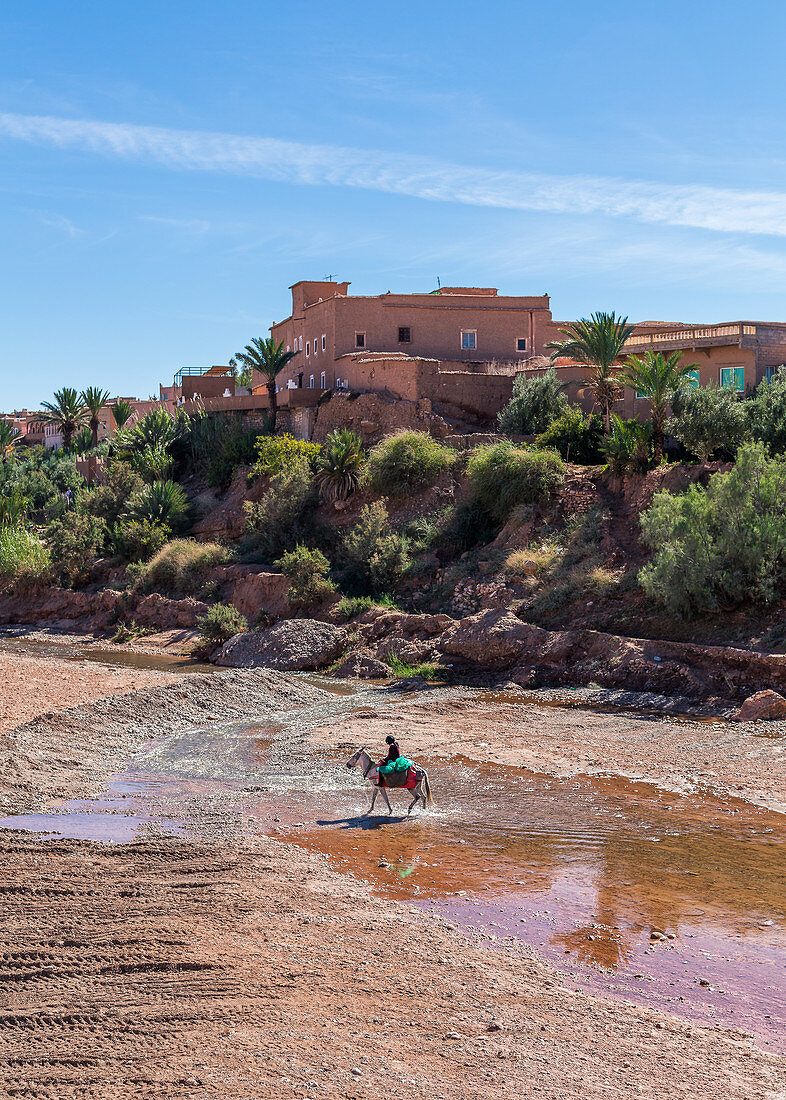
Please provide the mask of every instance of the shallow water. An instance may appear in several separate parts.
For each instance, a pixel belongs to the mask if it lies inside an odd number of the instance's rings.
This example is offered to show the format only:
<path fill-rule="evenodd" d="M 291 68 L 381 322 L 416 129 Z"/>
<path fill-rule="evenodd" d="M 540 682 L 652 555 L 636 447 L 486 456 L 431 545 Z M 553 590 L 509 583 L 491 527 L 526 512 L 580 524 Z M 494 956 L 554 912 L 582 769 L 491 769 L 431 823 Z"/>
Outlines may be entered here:
<path fill-rule="evenodd" d="M 10 631 L 1 631 L 0 636 L 0 651 L 26 656 L 47 657 L 71 661 L 86 661 L 114 667 L 161 671 L 184 672 L 216 672 L 216 666 L 190 658 L 166 653 L 149 653 L 129 651 L 111 646 L 97 646 L 86 641 L 77 643 L 72 639 L 59 639 L 55 636 L 45 638 L 20 636 Z"/>
<path fill-rule="evenodd" d="M 437 805 L 402 817 L 409 796 L 393 791 L 395 816 L 364 817 L 369 789 L 338 755 L 310 756 L 277 739 L 277 726 L 215 725 L 187 731 L 150 746 L 110 783 L 101 798 L 61 803 L 50 813 L 1 820 L 0 825 L 121 843 L 151 829 L 206 838 L 265 833 L 326 855 L 335 868 L 365 878 L 380 892 L 442 915 L 464 932 L 491 947 L 523 942 L 560 967 L 568 984 L 656 1006 L 693 1019 L 742 1028 L 771 1049 L 786 1050 L 786 817 L 734 799 L 662 792 L 651 785 L 613 778 L 560 779 L 523 770 L 459 759 L 422 761 L 429 769 Z M 356 707 L 354 699 L 334 697 L 331 707 Z"/>

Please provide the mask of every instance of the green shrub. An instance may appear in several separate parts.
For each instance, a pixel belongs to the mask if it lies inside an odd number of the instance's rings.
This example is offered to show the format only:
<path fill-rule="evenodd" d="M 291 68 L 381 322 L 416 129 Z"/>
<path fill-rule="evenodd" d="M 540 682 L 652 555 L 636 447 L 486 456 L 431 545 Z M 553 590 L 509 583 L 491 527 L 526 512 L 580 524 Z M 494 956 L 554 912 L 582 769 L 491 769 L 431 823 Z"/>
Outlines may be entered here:
<path fill-rule="evenodd" d="M 625 421 L 616 414 L 611 414 L 611 431 L 605 442 L 604 449 L 610 467 L 615 474 L 622 476 L 632 473 L 642 473 L 648 469 L 652 456 L 652 426 L 635 418 Z"/>
<path fill-rule="evenodd" d="M 136 579 L 136 586 L 146 591 L 154 590 L 177 595 L 188 595 L 198 591 L 204 582 L 205 574 L 212 568 L 227 563 L 230 559 L 230 552 L 226 547 L 216 543 L 199 543 L 191 539 L 175 539 L 162 547 L 147 564 L 130 570 L 128 574 Z"/>
<path fill-rule="evenodd" d="M 395 679 L 408 679 L 416 676 L 428 681 L 449 681 L 452 676 L 452 670 L 444 666 L 428 662 L 422 662 L 413 664 L 404 662 L 393 653 L 387 659 Z"/>
<path fill-rule="evenodd" d="M 139 489 L 132 495 L 128 503 L 127 516 L 132 519 L 149 521 L 169 528 L 174 531 L 181 529 L 187 520 L 188 508 L 188 498 L 180 485 L 172 480 L 154 482 Z"/>
<path fill-rule="evenodd" d="M 729 387 L 719 387 L 712 385 L 705 387 L 692 387 L 676 394 L 672 401 L 672 418 L 668 421 L 667 429 L 683 446 L 687 451 L 704 463 L 713 457 L 733 459 L 738 447 L 746 438 L 748 431 L 748 420 L 744 403 L 738 394 Z"/>
<path fill-rule="evenodd" d="M 509 434 L 536 435 L 545 431 L 552 422 L 559 419 L 569 408 L 563 385 L 559 381 L 555 371 L 552 367 L 544 374 L 530 378 L 521 372 L 514 378 L 512 398 L 498 415 L 498 424 L 501 431 Z"/>
<path fill-rule="evenodd" d="M 133 425 L 117 433 L 113 441 L 116 452 L 123 458 L 130 459 L 143 453 L 148 449 L 169 451 L 175 443 L 188 433 L 188 418 L 179 415 L 173 416 L 166 407 L 161 406 L 152 409 Z"/>
<path fill-rule="evenodd" d="M 600 416 L 596 415 L 586 417 L 578 407 L 569 406 L 557 419 L 551 422 L 547 428 L 536 440 L 537 446 L 545 449 L 554 448 L 563 459 L 577 464 L 594 465 L 603 462 L 603 426 Z"/>
<path fill-rule="evenodd" d="M 319 444 L 296 439 L 288 434 L 259 436 L 254 446 L 257 457 L 256 462 L 251 472 L 251 476 L 270 476 L 289 471 L 300 465 L 314 463 L 321 450 Z"/>
<path fill-rule="evenodd" d="M 373 607 L 379 606 L 398 610 L 400 609 L 394 597 L 388 594 L 383 594 L 376 597 L 369 596 L 343 597 L 338 601 L 335 607 L 336 614 L 342 622 L 356 618 Z"/>
<path fill-rule="evenodd" d="M 377 501 L 363 507 L 357 523 L 346 533 L 343 544 L 344 558 L 347 564 L 343 574 L 344 585 L 360 594 L 375 594 L 394 590 L 411 564 L 409 554 L 409 544 L 406 537 L 395 533 L 390 529 L 388 514 L 383 501 Z"/>
<path fill-rule="evenodd" d="M 171 536 L 171 532 L 169 528 L 146 519 L 138 520 L 129 519 L 114 524 L 109 534 L 109 549 L 113 554 L 127 562 L 147 561 L 160 550 Z"/>
<path fill-rule="evenodd" d="M 174 467 L 174 460 L 172 454 L 163 446 L 159 445 L 154 447 L 150 445 L 138 453 L 133 455 L 131 460 L 134 469 L 143 481 L 149 484 L 158 481 L 163 481 L 169 479 Z"/>
<path fill-rule="evenodd" d="M 386 495 L 403 495 L 411 491 L 434 483 L 455 461 L 457 456 L 453 450 L 444 446 L 425 432 L 405 430 L 383 440 L 372 449 L 369 455 L 367 467 L 368 480 L 373 490 Z"/>
<path fill-rule="evenodd" d="M 728 609 L 754 602 L 767 605 L 786 591 L 786 457 L 769 458 L 763 444 L 751 443 L 740 448 L 734 468 L 728 473 L 713 474 L 706 489 L 693 485 L 684 494 L 657 493 L 641 520 L 644 537 L 653 552 L 653 560 L 642 569 L 639 579 L 646 592 L 677 616 L 688 617 L 718 609 Z"/>
<path fill-rule="evenodd" d="M 79 510 L 96 516 L 101 519 L 111 528 L 125 510 L 131 497 L 143 487 L 142 479 L 129 464 L 119 461 L 113 461 L 106 469 L 103 483 L 84 495 L 79 502 Z"/>
<path fill-rule="evenodd" d="M 206 614 L 197 620 L 197 629 L 204 646 L 210 649 L 223 644 L 236 634 L 246 632 L 248 628 L 248 623 L 246 619 L 234 606 L 221 603 L 217 603 L 210 608 Z"/>
<path fill-rule="evenodd" d="M 299 460 L 289 469 L 273 476 L 268 488 L 258 503 L 244 502 L 247 521 L 247 533 L 244 543 L 244 551 L 258 551 L 264 560 L 271 562 L 306 539 L 312 528 L 312 516 L 318 502 L 316 487 L 313 476 L 307 464 Z"/>
<path fill-rule="evenodd" d="M 20 525 L 6 524 L 0 526 L 0 577 L 6 580 L 31 583 L 48 580 L 50 564 L 50 556 L 48 548 L 37 537 Z"/>
<path fill-rule="evenodd" d="M 106 530 L 104 522 L 97 517 L 70 510 L 49 525 L 47 535 L 52 561 L 52 570 L 56 582 L 65 587 L 77 587 L 89 581 L 99 548 L 103 546 Z"/>
<path fill-rule="evenodd" d="M 319 488 L 320 498 L 327 503 L 346 500 L 356 491 L 365 459 L 361 437 L 349 429 L 334 429 L 327 437 L 324 446 L 315 463 L 316 473 L 316 482 Z"/>
<path fill-rule="evenodd" d="M 504 524 L 516 505 L 534 505 L 548 502 L 557 492 L 564 477 L 564 463 L 554 452 L 520 449 L 507 441 L 475 449 L 467 463 L 467 473 L 475 497 L 496 521 Z"/>
<path fill-rule="evenodd" d="M 786 367 L 782 366 L 769 381 L 762 381 L 751 398 L 743 404 L 747 414 L 750 437 L 767 445 L 772 453 L 779 454 L 786 452 Z"/>
<path fill-rule="evenodd" d="M 287 597 L 295 607 L 303 608 L 317 603 L 335 591 L 335 586 L 329 578 L 330 563 L 321 551 L 299 544 L 291 551 L 284 554 L 275 564 L 291 581 Z"/>
<path fill-rule="evenodd" d="M 252 466 L 256 457 L 256 443 L 263 431 L 256 427 L 249 427 L 241 414 L 230 413 L 193 416 L 190 422 L 190 444 L 195 464 L 205 469 L 209 484 L 218 488 L 226 487 L 238 466 Z"/>

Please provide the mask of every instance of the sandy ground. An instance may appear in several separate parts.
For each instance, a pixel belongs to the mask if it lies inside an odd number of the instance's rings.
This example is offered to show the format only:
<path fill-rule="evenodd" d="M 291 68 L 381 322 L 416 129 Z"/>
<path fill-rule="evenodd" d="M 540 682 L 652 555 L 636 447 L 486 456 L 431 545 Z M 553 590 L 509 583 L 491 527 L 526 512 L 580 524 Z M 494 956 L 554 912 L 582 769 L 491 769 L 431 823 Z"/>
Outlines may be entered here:
<path fill-rule="evenodd" d="M 425 762 L 431 757 L 460 755 L 476 761 L 491 761 L 564 776 L 579 774 L 613 774 L 652 781 L 671 790 L 705 789 L 733 795 L 786 813 L 786 726 L 782 723 L 763 722 L 747 724 L 721 721 L 702 722 L 620 712 L 614 713 L 503 701 L 514 698 L 455 697 L 437 689 L 399 698 L 388 705 L 363 708 L 361 713 L 333 720 L 310 731 L 312 742 L 325 747 L 368 745 L 378 756 L 384 755 L 386 734 L 396 734 L 403 754 Z"/>
<path fill-rule="evenodd" d="M 332 872 L 320 855 L 259 836 L 237 843 L 155 838 L 114 846 L 63 840 L 43 842 L 3 829 L 0 871 L 0 1093 L 53 1100 L 149 1098 L 428 1097 L 461 1100 L 529 1096 L 583 1100 L 617 1097 L 781 1100 L 786 1093 L 786 1060 L 760 1051 L 744 1033 L 702 1028 L 659 1013 L 561 988 L 559 974 L 521 949 L 485 950 L 409 905 L 374 896 L 364 881 Z M 716 782 L 762 800 L 785 802 L 780 741 L 727 725 L 701 726 L 453 697 L 436 691 L 404 696 L 387 692 L 334 720 L 311 722 L 310 738 L 319 744 L 365 743 L 381 747 L 386 732 L 398 732 L 404 751 L 420 756 L 463 755 L 557 771 L 618 771 L 669 781 Z M 214 718 L 297 707 L 316 693 L 304 682 L 273 673 L 232 671 L 170 680 L 171 674 L 154 674 L 155 685 L 130 696 L 109 697 L 119 681 L 99 667 L 93 686 L 106 700 L 26 723 L 3 741 L 3 787 L 12 804 L 27 803 L 48 793 L 81 794 L 95 786 L 141 738 Z M 84 701 L 80 664 L 38 661 L 48 714 L 75 690 Z"/>
<path fill-rule="evenodd" d="M 461 941 L 442 924 L 399 904 L 372 898 L 361 883 L 329 872 L 321 859 L 266 839 L 231 852 L 172 840 L 113 847 L 60 841 L 41 846 L 28 838 L 5 834 L 0 884 L 0 970 L 5 998 L 0 1023 L 0 1073 L 7 1095 L 55 1098 L 142 1098 L 431 1097 L 441 1100 L 536 1097 L 777 1098 L 786 1090 L 786 1062 L 755 1049 L 742 1033 L 707 1030 L 653 1012 L 591 998 L 560 988 L 549 968 L 521 954 L 485 951 Z"/>
<path fill-rule="evenodd" d="M 55 658 L 23 655 L 0 651 L 0 731 L 8 730 L 45 713 L 63 710 L 106 697 L 171 682 L 174 674 L 160 671 L 128 669 L 113 669 L 86 661 L 59 660 Z"/>

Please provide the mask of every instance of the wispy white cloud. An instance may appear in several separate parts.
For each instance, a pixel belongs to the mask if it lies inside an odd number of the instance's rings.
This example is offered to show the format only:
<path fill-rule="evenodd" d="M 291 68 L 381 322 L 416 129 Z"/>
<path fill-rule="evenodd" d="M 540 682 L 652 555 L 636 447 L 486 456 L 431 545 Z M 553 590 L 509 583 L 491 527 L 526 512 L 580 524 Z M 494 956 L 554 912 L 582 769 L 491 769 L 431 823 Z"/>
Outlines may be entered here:
<path fill-rule="evenodd" d="M 67 239 L 73 239 L 82 235 L 82 230 L 66 217 L 59 214 L 39 211 L 35 213 L 37 218 L 42 224 L 61 232 Z"/>
<path fill-rule="evenodd" d="M 649 223 L 739 233 L 786 237 L 786 194 L 775 191 L 745 191 L 698 185 L 683 185 L 577 175 L 564 176 L 474 168 L 424 158 L 335 146 L 289 142 L 275 139 L 6 113 L 0 115 L 0 136 L 30 143 L 82 150 L 135 162 L 156 163 L 179 170 L 223 172 L 301 185 L 322 185 L 357 188 L 435 201 L 532 212 L 617 217 Z"/>

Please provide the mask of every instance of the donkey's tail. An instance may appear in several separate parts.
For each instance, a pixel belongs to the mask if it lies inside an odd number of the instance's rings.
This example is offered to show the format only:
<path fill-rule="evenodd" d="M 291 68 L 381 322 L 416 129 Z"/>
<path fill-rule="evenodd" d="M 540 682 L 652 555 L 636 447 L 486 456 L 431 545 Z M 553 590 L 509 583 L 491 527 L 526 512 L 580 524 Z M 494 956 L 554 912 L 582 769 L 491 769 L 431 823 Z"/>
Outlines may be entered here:
<path fill-rule="evenodd" d="M 432 797 L 430 785 L 427 773 L 424 770 L 423 779 L 423 785 L 427 804 L 429 805 L 433 804 L 433 797 Z"/>

